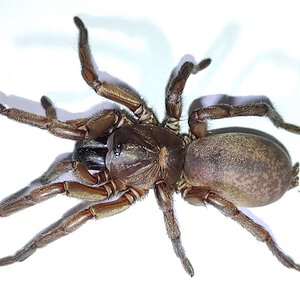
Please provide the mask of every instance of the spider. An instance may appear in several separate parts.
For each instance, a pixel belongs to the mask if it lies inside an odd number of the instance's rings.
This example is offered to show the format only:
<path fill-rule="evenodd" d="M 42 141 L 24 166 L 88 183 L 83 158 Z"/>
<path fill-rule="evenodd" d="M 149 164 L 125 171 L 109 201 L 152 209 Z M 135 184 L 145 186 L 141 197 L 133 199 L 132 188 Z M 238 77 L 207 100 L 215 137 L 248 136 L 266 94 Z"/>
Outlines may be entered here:
<path fill-rule="evenodd" d="M 300 265 L 295 263 L 292 259 L 281 251 L 268 231 L 236 207 L 255 207 L 267 205 L 279 199 L 290 189 L 298 185 L 299 163 L 292 166 L 290 157 L 284 146 L 273 137 L 259 131 L 243 128 L 226 128 L 208 131 L 206 122 L 209 120 L 242 116 L 267 116 L 275 126 L 300 135 L 300 127 L 284 122 L 268 98 L 261 96 L 260 100 L 241 105 L 218 104 L 211 106 L 191 109 L 188 121 L 190 130 L 188 134 L 180 134 L 180 120 L 182 108 L 182 93 L 189 76 L 206 68 L 211 63 L 211 59 L 204 59 L 197 64 L 188 60 L 172 72 L 166 88 L 165 104 L 166 112 L 164 120 L 160 123 L 138 93 L 125 84 L 112 83 L 99 78 L 92 58 L 88 41 L 88 32 L 80 18 L 75 17 L 74 21 L 79 31 L 79 56 L 84 80 L 99 95 L 123 105 L 131 112 L 114 109 L 102 111 L 91 117 L 64 121 L 58 121 L 53 103 L 43 95 L 41 102 L 45 112 L 45 117 L 14 108 L 7 108 L 0 103 L 0 114 L 17 121 L 44 129 L 59 137 L 76 141 L 75 148 L 72 154 L 53 163 L 39 179 L 40 186 L 30 192 L 16 193 L 0 202 L 0 216 L 4 217 L 60 194 L 81 199 L 84 201 L 68 212 L 59 220 L 41 232 L 14 254 L 0 259 L 0 266 L 6 265 L 25 260 L 38 249 L 74 231 L 91 219 L 99 219 L 123 212 L 153 189 L 164 218 L 167 233 L 172 243 L 174 251 L 188 274 L 193 277 L 194 271 L 182 245 L 180 230 L 175 216 L 172 195 L 178 191 L 186 201 L 193 205 L 211 205 L 227 217 L 231 218 L 247 230 L 260 241 L 265 243 L 278 260 L 287 267 L 300 271 Z M 74 173 L 76 181 L 59 181 L 60 177 L 70 171 Z M 223 95 L 224 99 L 230 99 L 230 96 Z M 252 101 L 258 97 L 252 96 Z"/>

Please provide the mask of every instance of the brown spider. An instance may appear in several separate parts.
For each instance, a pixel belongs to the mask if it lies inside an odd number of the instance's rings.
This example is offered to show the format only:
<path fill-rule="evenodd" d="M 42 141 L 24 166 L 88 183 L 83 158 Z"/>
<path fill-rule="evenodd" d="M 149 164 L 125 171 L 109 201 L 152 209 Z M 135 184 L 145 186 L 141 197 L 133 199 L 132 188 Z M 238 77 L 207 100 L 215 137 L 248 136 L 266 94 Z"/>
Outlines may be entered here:
<path fill-rule="evenodd" d="M 99 79 L 90 53 L 87 30 L 79 18 L 75 16 L 74 21 L 79 30 L 79 54 L 84 80 L 100 95 L 123 105 L 132 111 L 132 115 L 120 110 L 107 110 L 88 118 L 78 119 L 62 122 L 57 119 L 55 109 L 48 98 L 42 97 L 41 101 L 47 116 L 41 116 L 14 108 L 6 108 L 0 104 L 0 113 L 14 120 L 44 129 L 59 137 L 76 140 L 75 150 L 69 157 L 54 163 L 39 179 L 41 186 L 26 194 L 17 193 L 0 202 L 0 217 L 6 216 L 60 194 L 82 199 L 86 203 L 76 207 L 51 226 L 40 233 L 13 255 L 0 259 L 0 266 L 24 260 L 40 248 L 59 238 L 71 233 L 89 220 L 111 216 L 127 209 L 136 201 L 146 195 L 149 189 L 154 189 L 159 206 L 162 211 L 168 235 L 172 242 L 175 253 L 180 259 L 186 272 L 193 277 L 194 271 L 181 243 L 180 232 L 174 213 L 172 196 L 173 192 L 180 192 L 187 202 L 194 205 L 211 205 L 237 222 L 260 241 L 264 242 L 283 265 L 300 271 L 300 266 L 279 249 L 269 232 L 235 207 L 254 207 L 267 205 L 281 198 L 286 191 L 298 185 L 298 164 L 293 167 L 288 152 L 281 143 L 270 136 L 255 130 L 237 128 L 207 131 L 207 120 L 241 116 L 267 116 L 275 126 L 283 128 L 293 133 L 300 134 L 300 127 L 285 123 L 266 97 L 261 97 L 260 101 L 244 105 L 219 104 L 192 110 L 189 116 L 190 134 L 180 134 L 179 122 L 182 108 L 182 93 L 188 77 L 207 67 L 210 63 L 210 59 L 203 60 L 198 64 L 187 61 L 171 74 L 166 90 L 166 115 L 163 122 L 159 123 L 154 114 L 146 105 L 138 94 L 128 86 L 112 83 Z M 71 170 L 78 179 L 77 181 L 58 181 L 57 178 Z"/>

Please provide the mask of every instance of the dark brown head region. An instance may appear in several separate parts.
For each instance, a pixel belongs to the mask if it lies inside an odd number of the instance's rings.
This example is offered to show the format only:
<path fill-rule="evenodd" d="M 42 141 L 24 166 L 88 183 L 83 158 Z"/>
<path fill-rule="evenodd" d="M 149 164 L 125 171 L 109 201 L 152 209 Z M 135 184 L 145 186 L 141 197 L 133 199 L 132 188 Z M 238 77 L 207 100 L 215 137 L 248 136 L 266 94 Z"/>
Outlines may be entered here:
<path fill-rule="evenodd" d="M 183 146 L 180 138 L 171 132 L 158 126 L 148 125 L 143 125 L 139 124 L 134 126 L 124 126 L 117 130 L 110 137 L 108 141 L 108 153 L 106 159 L 106 165 L 111 175 L 131 186 L 137 186 L 143 188 L 152 188 L 155 183 L 160 180 L 164 180 L 169 186 L 174 186 L 180 177 L 183 165 Z"/>

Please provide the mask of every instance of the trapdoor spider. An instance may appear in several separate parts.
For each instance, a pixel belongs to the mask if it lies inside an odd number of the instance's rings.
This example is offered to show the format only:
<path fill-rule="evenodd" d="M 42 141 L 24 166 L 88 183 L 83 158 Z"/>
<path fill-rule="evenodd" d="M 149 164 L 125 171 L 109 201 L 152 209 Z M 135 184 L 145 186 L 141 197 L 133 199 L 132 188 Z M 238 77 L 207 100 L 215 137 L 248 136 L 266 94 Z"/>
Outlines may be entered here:
<path fill-rule="evenodd" d="M 300 265 L 296 263 L 279 249 L 269 232 L 235 207 L 254 207 L 267 205 L 281 198 L 286 191 L 298 185 L 298 164 L 292 166 L 288 152 L 281 143 L 270 136 L 258 131 L 244 129 L 207 131 L 207 120 L 226 118 L 240 116 L 267 116 L 276 126 L 300 135 L 300 127 L 285 123 L 266 97 L 261 97 L 260 101 L 244 105 L 219 104 L 192 110 L 189 116 L 190 133 L 181 135 L 179 123 L 182 109 L 182 93 L 188 77 L 207 67 L 211 60 L 207 58 L 196 64 L 188 60 L 172 73 L 167 85 L 165 98 L 166 114 L 164 121 L 160 124 L 156 117 L 134 90 L 129 87 L 99 79 L 93 63 L 88 42 L 88 33 L 82 21 L 76 16 L 74 20 L 79 30 L 79 54 L 84 80 L 97 94 L 127 107 L 133 114 L 119 110 L 107 110 L 88 118 L 78 119 L 62 122 L 57 119 L 55 109 L 50 100 L 43 96 L 41 100 L 46 116 L 41 116 L 14 108 L 7 108 L 0 104 L 0 114 L 17 121 L 45 129 L 59 137 L 76 141 L 75 150 L 69 157 L 53 163 L 50 167 L 39 179 L 41 186 L 25 194 L 15 194 L 0 202 L 0 217 L 6 216 L 60 194 L 82 199 L 87 204 L 83 209 L 80 205 L 51 226 L 40 233 L 13 255 L 0 259 L 1 266 L 24 260 L 40 248 L 59 238 L 71 233 L 89 220 L 107 217 L 121 212 L 146 195 L 149 189 L 154 189 L 159 206 L 162 211 L 168 235 L 171 240 L 175 253 L 180 259 L 185 270 L 192 277 L 194 272 L 182 246 L 179 227 L 174 212 L 172 196 L 173 192 L 180 192 L 187 202 L 194 205 L 211 205 L 228 217 L 236 221 L 260 241 L 264 242 L 283 265 L 300 271 Z M 73 172 L 78 181 L 58 181 L 59 177 L 69 171 Z"/>

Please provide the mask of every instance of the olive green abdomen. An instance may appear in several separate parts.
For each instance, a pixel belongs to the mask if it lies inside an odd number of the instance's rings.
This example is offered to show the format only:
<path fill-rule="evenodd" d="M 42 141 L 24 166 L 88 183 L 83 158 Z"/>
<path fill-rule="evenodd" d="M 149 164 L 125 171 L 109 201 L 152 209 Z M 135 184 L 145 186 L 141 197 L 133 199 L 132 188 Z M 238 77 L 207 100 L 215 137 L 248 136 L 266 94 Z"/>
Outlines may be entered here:
<path fill-rule="evenodd" d="M 292 177 L 290 157 L 284 147 L 274 139 L 250 133 L 234 132 L 228 132 L 226 133 L 220 133 L 195 140 L 186 148 L 186 159 L 184 169 L 184 175 L 187 182 L 194 186 L 206 187 L 219 194 L 224 196 L 227 200 L 238 206 L 244 206 L 253 207 L 266 205 L 277 200 L 289 189 Z"/>

